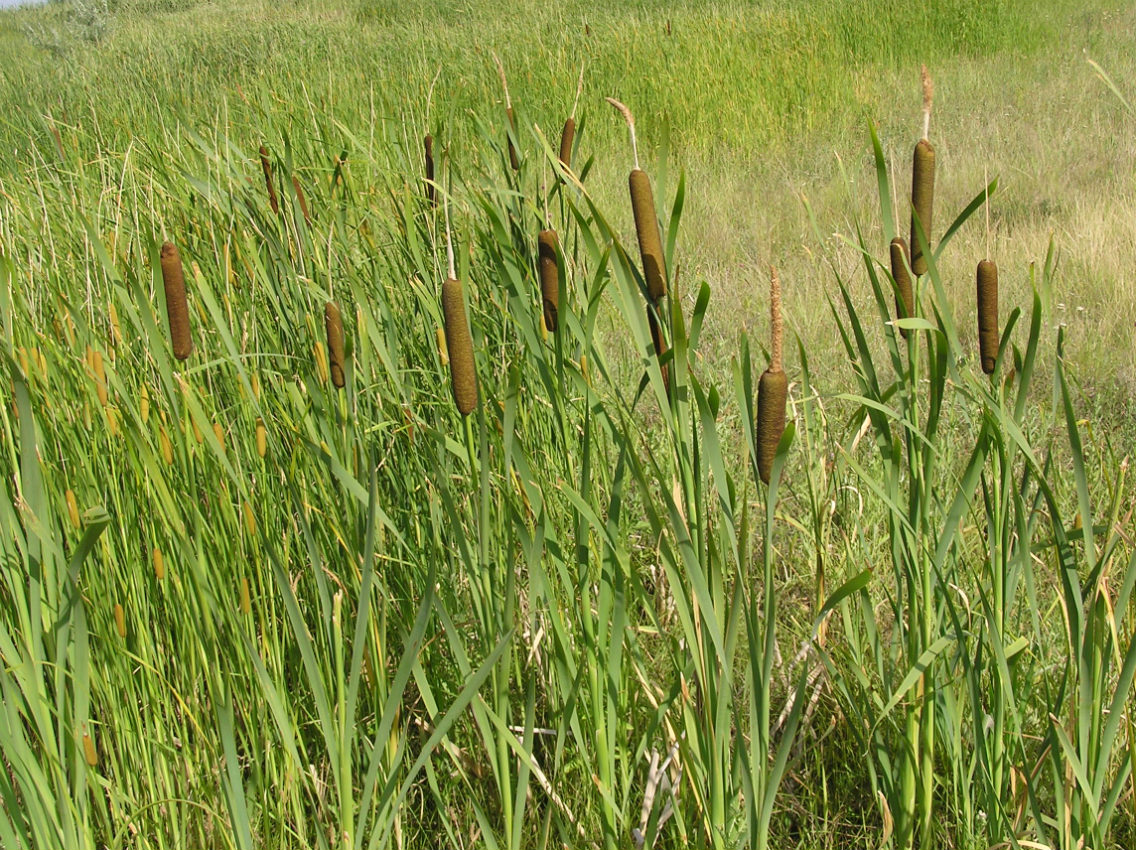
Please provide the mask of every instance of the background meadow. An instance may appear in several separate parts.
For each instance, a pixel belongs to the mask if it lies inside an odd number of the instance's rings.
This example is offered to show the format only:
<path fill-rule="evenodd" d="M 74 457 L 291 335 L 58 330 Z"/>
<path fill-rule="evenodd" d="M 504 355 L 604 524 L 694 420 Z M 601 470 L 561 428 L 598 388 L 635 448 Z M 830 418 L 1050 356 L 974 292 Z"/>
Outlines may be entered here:
<path fill-rule="evenodd" d="M 0 847 L 728 846 L 1129 848 L 1136 844 L 1132 481 L 1134 283 L 1132 7 L 1096 2 L 805 3 L 286 2 L 70 1 L 0 13 L 0 369 L 10 390 L 0 411 L 0 710 Z M 937 157 L 930 269 L 915 282 L 916 314 L 896 325 L 890 239 L 910 238 L 911 152 L 922 131 L 920 64 L 936 81 L 930 135 Z M 757 390 L 770 353 L 770 264 L 781 276 L 788 423 L 764 483 Z M 668 293 L 650 300 L 626 186 L 634 162 L 626 126 L 607 95 L 635 113 L 639 165 L 652 179 Z M 985 258 L 998 262 L 1000 357 L 991 377 L 979 368 L 974 267 Z M 182 361 L 171 344 L 161 246 L 176 243 L 182 262 L 193 351 Z M 450 389 L 460 323 L 471 332 L 478 402 L 463 416 Z M 556 230 L 557 328 L 544 319 L 538 233 Z M 338 307 L 346 343 L 341 364 L 324 325 L 328 302 Z M 561 129 L 577 103 L 571 168 L 559 162 Z M 437 204 L 430 202 L 422 142 L 432 136 Z M 444 316 L 442 282 L 453 276 L 463 296 Z M 506 70 L 515 120 L 509 124 L 494 55 Z"/>

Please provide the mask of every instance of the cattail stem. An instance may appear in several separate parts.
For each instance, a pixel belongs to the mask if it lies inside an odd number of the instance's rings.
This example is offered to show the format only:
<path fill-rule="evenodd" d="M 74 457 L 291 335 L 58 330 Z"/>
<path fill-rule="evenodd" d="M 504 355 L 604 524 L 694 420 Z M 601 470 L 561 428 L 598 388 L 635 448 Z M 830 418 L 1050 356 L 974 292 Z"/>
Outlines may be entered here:
<path fill-rule="evenodd" d="M 606 100 L 615 108 L 620 112 L 628 126 L 633 153 L 634 165 L 634 170 L 639 170 L 640 166 L 637 150 L 637 142 L 633 115 L 628 107 L 619 101 L 607 96 Z"/>
<path fill-rule="evenodd" d="M 934 90 L 933 82 L 925 65 L 921 66 L 921 78 L 923 94 L 923 127 L 922 140 L 928 140 Z"/>
<path fill-rule="evenodd" d="M 783 325 L 781 309 L 781 287 L 778 273 L 775 267 L 771 267 L 771 299 L 770 303 L 771 315 L 771 361 L 770 368 L 774 371 L 783 371 Z"/>

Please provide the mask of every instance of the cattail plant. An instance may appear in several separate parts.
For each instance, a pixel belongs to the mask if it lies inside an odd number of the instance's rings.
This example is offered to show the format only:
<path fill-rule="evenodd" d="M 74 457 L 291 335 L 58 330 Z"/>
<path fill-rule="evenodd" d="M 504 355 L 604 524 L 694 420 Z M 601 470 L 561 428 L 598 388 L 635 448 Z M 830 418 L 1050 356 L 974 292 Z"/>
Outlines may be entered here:
<path fill-rule="evenodd" d="M 928 139 L 933 95 L 933 84 L 927 70 L 924 65 L 921 72 L 923 93 L 923 134 L 914 151 L 912 175 L 912 216 L 910 245 L 912 270 L 917 276 L 927 272 L 927 263 L 916 231 L 917 223 L 921 225 L 926 243 L 929 249 L 931 236 L 934 186 L 935 152 Z"/>
<path fill-rule="evenodd" d="M 331 381 L 336 388 L 343 388 L 345 384 L 345 378 L 344 335 L 342 319 L 338 305 L 333 301 L 328 301 L 325 305 L 324 315 L 327 346 L 330 362 L 330 369 Z"/>
<path fill-rule="evenodd" d="M 98 763 L 98 758 L 95 746 L 92 738 L 88 731 L 84 728 L 82 739 L 82 743 L 85 761 L 89 767 L 96 767 Z"/>
<path fill-rule="evenodd" d="M 311 227 L 311 220 L 305 194 L 299 181 L 297 175 L 292 175 L 292 182 L 299 206 L 307 227 Z"/>
<path fill-rule="evenodd" d="M 160 449 L 163 459 L 167 466 L 172 466 L 174 459 L 172 445 L 164 426 L 160 428 L 159 437 Z"/>
<path fill-rule="evenodd" d="M 908 318 L 913 316 L 914 296 L 910 270 L 910 257 L 906 240 L 899 236 L 895 236 L 890 243 L 890 257 L 892 274 L 897 288 L 896 301 L 896 318 Z M 909 331 L 905 328 L 899 328 L 904 340 L 908 337 Z"/>
<path fill-rule="evenodd" d="M 515 119 L 505 73 L 502 63 L 495 53 L 493 57 L 499 74 L 503 89 L 506 106 L 506 113 L 508 124 L 508 131 L 507 140 L 510 165 L 514 171 L 519 170 L 520 166 L 518 155 L 512 138 L 516 133 Z"/>
<path fill-rule="evenodd" d="M 265 423 L 262 417 L 257 417 L 255 427 L 255 441 L 257 454 L 261 458 L 266 457 L 267 447 L 267 439 Z"/>
<path fill-rule="evenodd" d="M 154 547 L 152 555 L 153 565 L 156 579 L 161 582 L 164 578 L 166 573 L 164 563 L 164 559 L 161 551 L 158 547 Z"/>
<path fill-rule="evenodd" d="M 620 112 L 628 125 L 634 160 L 634 167 L 630 174 L 629 185 L 636 230 L 648 293 L 651 301 L 655 306 L 666 293 L 666 276 L 663 251 L 650 180 L 647 174 L 639 168 L 639 164 L 633 114 L 629 109 L 619 101 L 609 97 L 608 102 Z"/>
<path fill-rule="evenodd" d="M 431 207 L 436 207 L 437 201 L 435 179 L 435 168 L 433 150 L 433 140 L 432 135 L 428 134 L 424 137 L 426 196 Z"/>
<path fill-rule="evenodd" d="M 998 309 L 998 274 L 996 264 L 988 259 L 984 259 L 977 265 L 977 304 L 979 341 L 981 364 L 984 373 L 993 374 L 998 356 L 999 342 Z"/>
<path fill-rule="evenodd" d="M 126 634 L 125 615 L 123 606 L 119 603 L 116 603 L 113 608 L 113 615 L 117 632 L 120 638 L 125 638 Z"/>
<path fill-rule="evenodd" d="M 189 318 L 183 269 L 179 251 L 173 243 L 167 241 L 162 245 L 160 257 L 166 300 L 167 313 L 174 356 L 182 362 L 189 357 L 193 347 L 190 335 Z"/>
<path fill-rule="evenodd" d="M 72 489 L 67 489 L 65 493 L 65 500 L 69 519 L 74 529 L 78 530 L 80 527 L 80 518 L 76 496 Z"/>
<path fill-rule="evenodd" d="M 279 214 L 279 206 L 276 192 L 273 181 L 272 167 L 269 158 L 268 150 L 265 145 L 261 145 L 259 149 L 259 155 L 271 209 L 274 214 Z"/>
<path fill-rule="evenodd" d="M 251 598 L 249 584 L 247 577 L 242 577 L 240 585 L 239 608 L 241 614 L 246 615 L 251 612 Z"/>
<path fill-rule="evenodd" d="M 442 284 L 442 300 L 446 345 L 449 361 L 453 397 L 460 413 L 465 417 L 477 406 L 478 394 L 476 374 L 473 355 L 472 338 L 464 304 L 462 284 L 457 278 L 449 226 L 447 205 L 447 234 L 448 279 Z"/>
<path fill-rule="evenodd" d="M 549 332 L 556 333 L 558 325 L 559 283 L 559 270 L 557 260 L 557 254 L 559 249 L 557 232 L 553 229 L 541 230 L 538 237 L 539 257 L 539 267 L 544 323 Z"/>
<path fill-rule="evenodd" d="M 758 407 L 756 436 L 758 467 L 760 478 L 765 484 L 769 483 L 774 458 L 785 427 L 787 392 L 787 379 L 782 362 L 783 328 L 781 313 L 781 293 L 779 277 L 776 268 L 771 268 L 771 336 L 770 365 L 760 377 L 758 391 Z"/>
<path fill-rule="evenodd" d="M 584 66 L 582 62 L 577 90 L 571 114 L 563 126 L 559 152 L 559 159 L 565 168 L 571 168 L 572 151 L 576 127 L 575 117 L 579 99 L 582 91 Z"/>
<path fill-rule="evenodd" d="M 102 353 L 96 349 L 88 347 L 88 362 L 92 372 L 100 405 L 105 409 L 108 403 L 108 394 L 105 370 Z"/>

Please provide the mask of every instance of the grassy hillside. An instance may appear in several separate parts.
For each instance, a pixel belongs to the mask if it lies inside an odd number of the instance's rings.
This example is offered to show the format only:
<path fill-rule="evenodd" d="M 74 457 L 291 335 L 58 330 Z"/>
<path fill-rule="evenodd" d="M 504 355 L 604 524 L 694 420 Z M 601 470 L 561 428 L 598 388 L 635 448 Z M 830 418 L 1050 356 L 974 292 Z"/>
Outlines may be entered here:
<path fill-rule="evenodd" d="M 0 797 L 0 847 L 729 846 L 1126 848 L 1136 843 L 1133 698 L 1136 579 L 1128 456 L 1135 442 L 1133 142 L 1132 9 L 1106 3 L 942 2 L 509 3 L 72 1 L 0 14 L 0 370 L 13 392 L 0 411 Z M 930 269 L 915 282 L 915 315 L 896 325 L 890 238 L 910 237 L 911 152 L 922 130 L 920 64 L 936 83 L 929 135 L 937 155 Z M 626 192 L 634 155 L 611 95 L 634 112 L 639 163 L 652 181 L 667 293 L 653 298 Z M 769 433 L 757 392 L 770 396 L 770 265 L 780 271 L 787 429 Z M 980 369 L 974 267 L 984 257 L 998 262 L 1000 355 L 990 377 Z M 583 67 L 571 169 L 556 157 Z M 178 247 L 192 352 L 184 356 L 175 267 L 167 242 Z M 437 206 L 429 200 L 422 145 L 432 135 Z M 507 73 L 515 124 L 509 129 L 495 55 Z"/>

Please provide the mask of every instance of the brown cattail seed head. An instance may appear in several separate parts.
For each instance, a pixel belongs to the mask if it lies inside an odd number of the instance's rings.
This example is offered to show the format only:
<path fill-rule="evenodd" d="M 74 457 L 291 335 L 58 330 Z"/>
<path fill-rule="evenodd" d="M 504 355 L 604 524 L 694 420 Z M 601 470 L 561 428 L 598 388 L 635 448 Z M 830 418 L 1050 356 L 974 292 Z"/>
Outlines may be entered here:
<path fill-rule="evenodd" d="M 171 339 L 175 358 L 182 361 L 188 358 L 192 350 L 184 275 L 180 255 L 176 246 L 171 242 L 165 242 L 162 247 L 160 255 Z"/>
<path fill-rule="evenodd" d="M 510 163 L 513 170 L 519 170 L 520 167 L 518 155 L 513 140 L 513 136 L 516 132 L 516 128 L 513 109 L 509 105 L 506 110 L 508 122 L 508 151 Z"/>
<path fill-rule="evenodd" d="M 897 287 L 896 304 L 896 312 L 897 318 L 910 318 L 913 314 L 914 295 L 911 277 L 909 269 L 909 256 L 906 241 L 901 237 L 895 236 L 890 244 L 891 271 Z M 901 328 L 900 331 L 904 339 L 908 338 L 909 331 Z"/>
<path fill-rule="evenodd" d="M 572 150 L 576 125 L 574 118 L 569 117 L 566 121 L 563 127 L 559 153 L 559 159 L 565 168 L 570 168 L 571 164 Z"/>
<path fill-rule="evenodd" d="M 912 176 L 912 207 L 913 211 L 910 242 L 912 271 L 917 275 L 925 274 L 927 270 L 927 263 L 919 243 L 916 224 L 917 217 L 929 246 L 931 238 L 934 185 L 935 155 L 933 147 L 925 138 L 917 143 L 914 153 Z"/>
<path fill-rule="evenodd" d="M 116 603 L 113 609 L 113 613 L 115 622 L 116 630 L 120 638 L 125 638 L 126 632 L 124 609 L 120 603 Z"/>
<path fill-rule="evenodd" d="M 148 389 L 147 385 L 143 384 L 140 392 L 139 413 L 143 424 L 147 424 L 150 410 L 150 405 Z"/>
<path fill-rule="evenodd" d="M 278 214 L 279 210 L 278 198 L 273 183 L 272 169 L 267 148 L 262 144 L 259 149 L 260 160 L 265 181 L 271 209 L 274 214 Z"/>
<path fill-rule="evenodd" d="M 293 186 L 301 212 L 306 223 L 310 228 L 311 224 L 311 220 L 305 195 L 297 176 L 293 175 L 292 180 Z"/>
<path fill-rule="evenodd" d="M 256 451 L 259 457 L 263 459 L 266 455 L 267 447 L 266 429 L 265 424 L 262 418 L 258 417 L 256 421 L 255 432 Z"/>
<path fill-rule="evenodd" d="M 783 329 L 781 313 L 781 295 L 780 282 L 776 269 L 771 269 L 771 362 L 769 368 L 760 376 L 758 391 L 758 406 L 756 436 L 758 469 L 760 478 L 765 484 L 769 483 L 773 462 L 779 442 L 784 431 L 787 396 L 787 378 L 782 365 Z"/>
<path fill-rule="evenodd" d="M 452 391 L 457 408 L 463 416 L 470 414 L 477 404 L 478 394 L 470 328 L 467 320 L 460 281 L 450 278 L 442 284 L 442 299 L 447 350 L 450 360 Z"/>
<path fill-rule="evenodd" d="M 426 193 L 427 199 L 431 206 L 436 206 L 436 198 L 435 171 L 433 151 L 433 139 L 431 135 L 427 134 L 424 139 L 425 155 L 425 167 Z"/>
<path fill-rule="evenodd" d="M 96 767 L 98 762 L 98 757 L 93 740 L 88 732 L 84 730 L 82 738 L 82 743 L 85 760 L 89 767 Z"/>
<path fill-rule="evenodd" d="M 549 332 L 556 333 L 558 325 L 559 281 L 559 270 L 557 262 L 558 238 L 556 230 L 548 229 L 540 232 L 538 237 L 539 255 L 539 266 L 544 322 Z"/>
<path fill-rule="evenodd" d="M 629 184 L 635 224 L 649 297 L 655 304 L 666 294 L 666 274 L 664 265 L 663 252 L 650 181 L 646 173 L 639 169 L 634 169 L 630 175 Z"/>
<path fill-rule="evenodd" d="M 338 388 L 344 387 L 345 381 L 344 331 L 339 306 L 333 301 L 328 301 L 325 305 L 325 326 L 328 352 L 330 360 L 330 372 L 333 385 Z"/>
<path fill-rule="evenodd" d="M 977 294 L 978 324 L 981 365 L 984 373 L 992 374 L 995 368 L 999 346 L 998 303 L 998 278 L 996 264 L 989 260 L 983 260 L 977 266 Z"/>
<path fill-rule="evenodd" d="M 221 448 L 222 454 L 225 454 L 225 442 L 224 429 L 220 423 L 213 423 L 213 429 L 214 435 Z"/>

